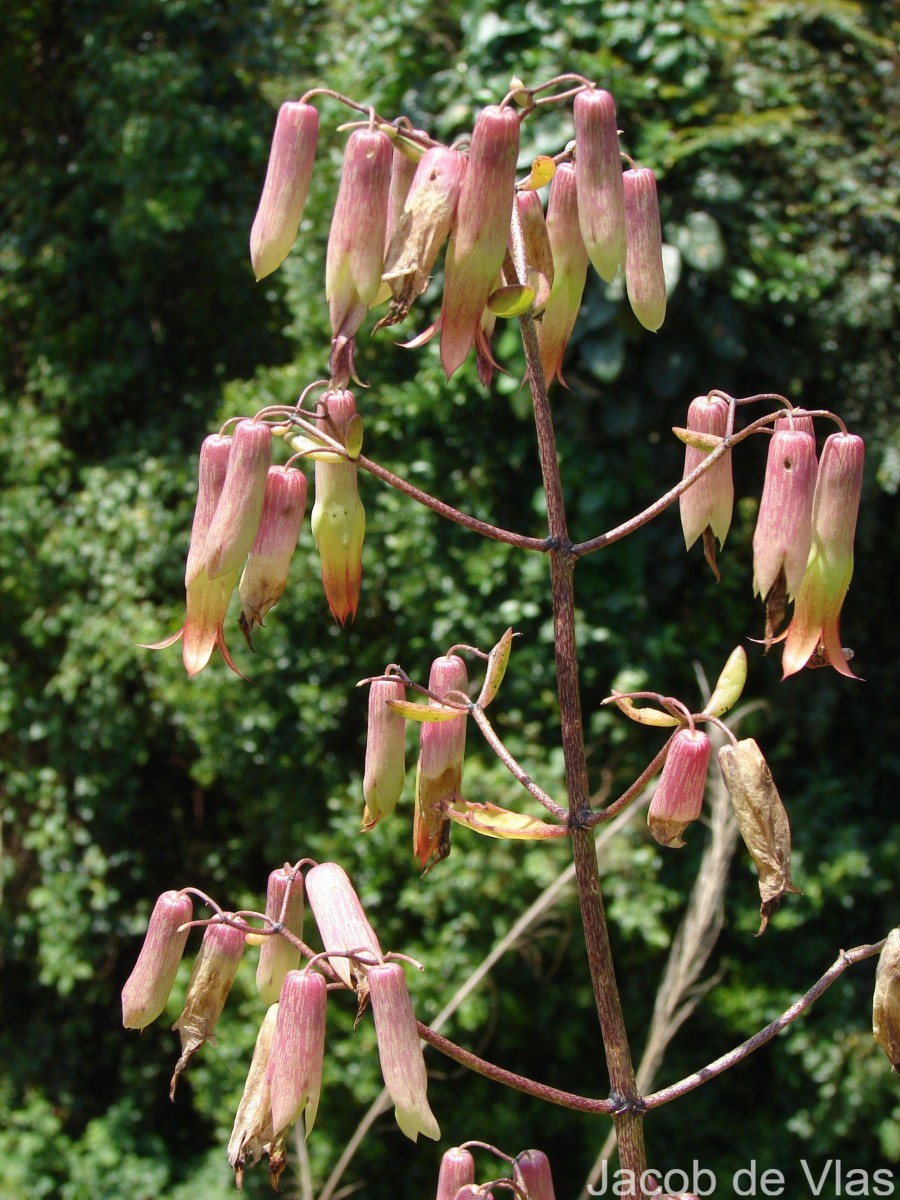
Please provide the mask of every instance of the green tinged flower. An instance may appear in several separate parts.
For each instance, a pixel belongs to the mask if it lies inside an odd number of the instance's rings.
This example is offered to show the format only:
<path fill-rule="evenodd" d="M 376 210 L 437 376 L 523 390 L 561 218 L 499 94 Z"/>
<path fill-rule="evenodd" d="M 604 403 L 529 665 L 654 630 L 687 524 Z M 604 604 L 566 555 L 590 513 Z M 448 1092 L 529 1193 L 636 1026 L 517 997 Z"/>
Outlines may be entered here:
<path fill-rule="evenodd" d="M 542 320 L 537 326 L 538 343 L 545 380 L 549 384 L 556 376 L 564 383 L 561 367 L 564 353 L 580 309 L 587 274 L 588 256 L 579 226 L 576 184 L 577 171 L 571 164 L 561 163 L 556 170 L 551 184 L 546 223 L 553 262 L 552 286 L 545 306 Z"/>
<path fill-rule="evenodd" d="M 406 690 L 401 678 L 375 679 L 370 686 L 368 706 L 368 721 L 364 778 L 363 785 L 365 804 L 363 828 L 368 830 L 393 811 L 400 797 L 405 779 L 405 718 L 390 708 L 388 701 L 405 699 Z"/>
<path fill-rule="evenodd" d="M 291 970 L 285 978 L 278 1006 L 278 1015 L 270 1052 L 267 1073 L 274 1134 L 276 1138 L 296 1123 L 302 1112 L 307 1138 L 313 1127 L 320 1097 L 324 1055 L 327 985 L 324 977 L 315 970 Z"/>
<path fill-rule="evenodd" d="M 427 1076 L 420 1039 L 403 969 L 398 963 L 390 962 L 368 968 L 368 983 L 383 1078 L 394 1105 L 397 1124 L 405 1135 L 415 1142 L 420 1133 L 435 1140 L 440 1139 L 440 1129 L 427 1101 Z"/>
<path fill-rule="evenodd" d="M 653 332 L 659 329 L 665 318 L 667 297 L 662 255 L 662 236 L 656 180 L 652 171 L 646 168 L 627 170 L 622 176 L 625 201 L 625 278 L 627 294 L 634 314 L 643 326 Z"/>
<path fill-rule="evenodd" d="M 686 548 L 690 549 L 694 542 L 708 529 L 723 545 L 731 522 L 734 492 L 732 474 L 731 451 L 727 450 L 721 458 L 681 495 L 679 503 Z M 689 406 L 687 425 L 689 430 L 721 437 L 725 435 L 728 416 L 728 404 L 720 397 L 701 396 L 694 399 Z M 707 457 L 703 450 L 687 445 L 685 449 L 684 479 Z"/>
<path fill-rule="evenodd" d="M 273 466 L 269 468 L 259 526 L 240 579 L 239 592 L 242 608 L 240 625 L 248 635 L 258 626 L 263 625 L 263 619 L 283 595 L 286 586 L 290 563 L 297 545 L 305 510 L 307 486 L 303 472 L 289 467 Z"/>
<path fill-rule="evenodd" d="M 459 716 L 440 722 L 422 722 L 420 738 L 420 752 L 417 766 L 414 825 L 414 850 L 424 871 L 432 860 L 438 861 L 449 852 L 449 820 L 442 810 L 442 804 L 460 797 L 467 724 L 466 713 Z M 433 661 L 429 678 L 429 690 L 439 698 L 455 691 L 466 695 L 469 679 L 464 661 L 458 655 L 447 655 Z"/>
<path fill-rule="evenodd" d="M 614 100 L 610 93 L 601 89 L 589 88 L 577 94 L 574 101 L 574 114 L 578 215 L 582 238 L 591 262 L 606 283 L 613 279 L 619 267 L 625 263 L 626 249 L 625 203 L 622 166 Z"/>
<path fill-rule="evenodd" d="M 267 884 L 265 915 L 275 923 L 283 919 L 284 928 L 298 937 L 302 935 L 304 911 L 303 877 L 286 866 L 270 872 Z M 301 952 L 278 932 L 262 938 L 256 977 L 257 990 L 264 1003 L 271 1004 L 278 1001 L 283 981 L 288 972 L 299 967 Z"/>
<path fill-rule="evenodd" d="M 365 533 L 365 511 L 358 495 L 358 468 L 355 462 L 343 460 L 339 462 L 317 461 L 315 469 L 315 500 L 311 518 L 312 531 L 322 566 L 323 587 L 332 613 L 341 624 L 355 617 L 359 601 L 362 573 L 362 549 Z M 326 431 L 335 433 L 340 441 L 344 442 L 351 421 L 356 414 L 354 395 L 347 391 L 330 391 L 321 399 L 319 416 Z"/>

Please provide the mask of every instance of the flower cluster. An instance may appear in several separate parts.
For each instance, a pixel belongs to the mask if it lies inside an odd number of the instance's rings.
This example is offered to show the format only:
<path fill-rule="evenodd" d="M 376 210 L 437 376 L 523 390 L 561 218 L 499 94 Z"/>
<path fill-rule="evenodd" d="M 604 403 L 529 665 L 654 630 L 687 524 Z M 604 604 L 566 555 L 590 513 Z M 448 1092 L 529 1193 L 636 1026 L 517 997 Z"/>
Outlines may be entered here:
<path fill-rule="evenodd" d="M 385 955 L 348 876 L 336 863 L 313 864 L 304 878 L 299 865 L 273 871 L 269 877 L 265 913 L 217 913 L 208 921 L 193 922 L 192 889 L 163 893 L 156 902 L 138 960 L 122 992 L 123 1025 L 141 1030 L 164 1012 L 191 925 L 205 925 L 203 941 L 191 974 L 181 1013 L 173 1027 L 180 1032 L 182 1049 L 172 1080 L 171 1092 L 193 1056 L 213 1035 L 247 944 L 260 943 L 257 988 L 266 1007 L 229 1145 L 229 1159 L 240 1185 L 244 1168 L 266 1156 L 274 1183 L 286 1164 L 286 1136 L 302 1115 L 306 1137 L 312 1129 L 320 1100 L 325 1048 L 326 1002 L 329 985 L 355 990 L 359 1009 L 371 1002 L 382 1073 L 401 1131 L 415 1142 L 420 1133 L 437 1140 L 441 1133 L 427 1100 L 427 1076 L 415 1018 L 402 966 L 390 955 Z M 317 955 L 302 942 L 304 889 L 325 949 Z M 248 924 L 254 916 L 263 922 L 262 929 Z"/>
<path fill-rule="evenodd" d="M 847 663 L 851 653 L 840 647 L 839 614 L 852 577 L 854 539 L 862 485 L 865 450 L 862 438 L 842 430 L 827 437 L 818 460 L 813 420 L 803 409 L 794 409 L 775 420 L 770 438 L 764 484 L 753 542 L 753 590 L 766 602 L 765 646 L 784 640 L 783 675 L 790 676 L 805 667 L 830 665 L 849 678 L 857 678 Z M 681 518 L 687 549 L 702 535 L 706 557 L 718 579 L 714 542 L 723 544 L 731 522 L 734 495 L 730 448 L 719 450 L 731 430 L 731 401 L 719 392 L 691 401 L 686 428 L 675 432 L 686 442 L 684 479 L 695 473 L 714 449 L 719 455 L 680 496 Z M 789 600 L 794 602 L 793 616 L 787 631 L 778 635 Z"/>
<path fill-rule="evenodd" d="M 537 108 L 530 93 L 522 90 L 479 112 L 470 135 L 448 148 L 402 118 L 388 124 L 374 114 L 348 138 L 327 247 L 325 292 L 332 327 L 331 387 L 344 390 L 354 372 L 354 339 L 369 310 L 390 301 L 378 327 L 402 320 L 426 287 L 442 247 L 446 243 L 442 305 L 437 322 L 408 345 L 419 345 L 439 331 L 441 360 L 448 378 L 461 366 L 475 345 L 480 376 L 488 382 L 494 366 L 490 341 L 496 315 L 514 316 L 530 307 L 540 322 L 542 367 L 548 380 L 557 374 L 580 305 L 589 261 L 607 282 L 623 271 L 634 315 L 650 331 L 660 328 L 667 308 L 656 178 L 648 168 L 624 168 L 613 96 L 584 80 L 574 98 L 574 140 L 553 159 L 543 157 L 524 181 L 516 182 L 522 119 Z M 300 103 L 284 103 L 278 114 L 263 193 L 251 233 L 251 259 L 258 279 L 270 274 L 285 259 L 297 235 L 313 169 L 318 126 L 312 91 Z M 552 181 L 546 223 L 541 202 L 517 203 Z"/>

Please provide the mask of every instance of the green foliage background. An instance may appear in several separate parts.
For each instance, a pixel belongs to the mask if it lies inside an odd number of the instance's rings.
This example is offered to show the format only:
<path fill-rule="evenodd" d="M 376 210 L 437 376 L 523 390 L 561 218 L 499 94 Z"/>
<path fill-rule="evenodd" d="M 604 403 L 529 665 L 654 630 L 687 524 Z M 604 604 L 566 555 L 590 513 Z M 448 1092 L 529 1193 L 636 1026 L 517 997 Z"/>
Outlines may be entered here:
<path fill-rule="evenodd" d="M 224 1149 L 260 1015 L 249 962 L 243 966 L 219 1030 L 169 1104 L 166 1091 L 176 1043 L 164 1020 L 139 1038 L 119 1028 L 118 992 L 133 963 L 149 907 L 161 889 L 195 883 L 230 907 L 258 906 L 269 868 L 304 855 L 338 858 L 352 874 L 384 943 L 422 958 L 429 970 L 414 981 L 416 1009 L 428 1020 L 566 861 L 565 851 L 485 842 L 458 832 L 450 860 L 420 881 L 409 853 L 410 803 L 366 838 L 358 834 L 365 696 L 352 685 L 393 659 L 424 679 L 431 658 L 457 640 L 489 646 L 509 623 L 522 632 L 495 711 L 500 734 L 545 787 L 560 790 L 546 563 L 473 538 L 373 483 L 362 484 L 369 518 L 363 603 L 352 629 L 335 629 L 325 609 L 308 530 L 293 566 L 291 590 L 259 638 L 248 687 L 217 663 L 189 683 L 177 655 L 136 649 L 177 627 L 198 442 L 227 415 L 293 399 L 328 361 L 321 265 L 343 141 L 338 107 L 323 102 L 323 135 L 302 240 L 277 275 L 256 286 L 245 253 L 277 104 L 319 83 L 335 87 L 449 138 L 471 125 L 473 108 L 499 98 L 513 73 L 531 82 L 574 69 L 614 90 L 626 150 L 659 174 L 665 238 L 681 252 L 681 277 L 657 336 L 640 330 L 619 295 L 592 278 L 555 405 L 573 537 L 587 538 L 629 516 L 679 476 L 681 451 L 667 433 L 696 393 L 782 391 L 800 403 L 837 409 L 869 442 L 855 577 L 842 622 L 865 685 L 819 670 L 780 684 L 778 662 L 753 650 L 749 693 L 768 705 L 745 726 L 765 745 L 791 814 L 802 895 L 756 940 L 755 879 L 739 855 L 715 963 L 723 978 L 673 1044 L 659 1082 L 671 1081 L 743 1039 L 803 991 L 843 947 L 878 938 L 899 921 L 896 576 L 900 566 L 900 423 L 893 385 L 896 360 L 897 98 L 890 5 L 732 0 L 513 0 L 496 12 L 481 0 L 334 3 L 226 0 L 10 0 L 0 16 L 0 71 L 9 97 L 0 120 L 0 500 L 2 884 L 0 1038 L 0 1197 L 208 1200 L 231 1190 Z M 734 1072 L 648 1120 L 650 1158 L 662 1168 L 700 1162 L 716 1171 L 724 1198 L 732 1171 L 753 1159 L 782 1170 L 800 1195 L 800 1159 L 900 1172 L 900 1094 L 869 1034 L 871 963 L 848 974 L 800 1025 Z M 624 787 L 657 748 L 652 734 L 624 727 L 598 704 L 617 681 L 694 697 L 696 661 L 713 677 L 733 645 L 762 628 L 750 591 L 751 541 L 765 449 L 751 445 L 736 460 L 739 501 L 717 588 L 695 552 L 685 556 L 676 513 L 581 565 L 578 576 L 584 700 L 595 786 Z M 447 386 L 435 350 L 396 351 L 390 335 L 360 340 L 368 453 L 446 500 L 501 524 L 540 534 L 542 496 L 514 329 L 495 343 L 508 372 L 487 395 L 468 364 Z M 606 1087 L 573 896 L 567 893 L 533 937 L 506 956 L 453 1020 L 450 1035 L 510 1069 L 597 1096 Z M 550 1153 L 560 1196 L 575 1196 L 607 1127 L 505 1092 L 430 1055 L 433 1103 L 447 1142 L 412 1148 L 384 1116 L 346 1176 L 368 1196 L 429 1195 L 444 1146 L 472 1137 Z M 703 845 L 699 828 L 681 855 L 661 854 L 641 831 L 626 834 L 603 864 L 629 1024 L 639 1051 L 659 974 Z M 308 1152 L 319 1185 L 379 1087 L 371 1023 L 331 1004 L 326 1091 Z M 521 803 L 472 733 L 465 777 L 469 799 Z M 526 123 L 527 152 L 556 152 L 571 136 L 567 112 Z M 265 1179 L 249 1176 L 247 1194 L 264 1195 Z"/>

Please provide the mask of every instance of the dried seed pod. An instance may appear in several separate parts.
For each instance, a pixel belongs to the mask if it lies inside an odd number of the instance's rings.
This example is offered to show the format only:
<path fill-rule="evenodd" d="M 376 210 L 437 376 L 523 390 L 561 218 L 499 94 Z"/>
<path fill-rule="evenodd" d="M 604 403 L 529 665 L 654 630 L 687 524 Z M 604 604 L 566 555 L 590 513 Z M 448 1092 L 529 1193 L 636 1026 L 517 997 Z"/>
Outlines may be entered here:
<path fill-rule="evenodd" d="M 895 1070 L 900 1069 L 900 926 L 891 931 L 880 954 L 877 966 L 873 1004 L 873 1036 L 888 1058 Z"/>
<path fill-rule="evenodd" d="M 791 880 L 790 865 L 791 842 L 788 818 L 766 762 L 755 740 L 746 738 L 735 745 L 728 744 L 719 751 L 718 759 L 723 778 L 732 800 L 742 837 L 757 869 L 759 878 L 761 924 L 757 936 L 765 930 L 771 915 L 778 907 L 785 893 L 800 893 Z"/>
<path fill-rule="evenodd" d="M 277 1021 L 278 1003 L 269 1006 L 257 1035 L 251 1063 L 227 1148 L 228 1160 L 235 1174 L 237 1185 L 241 1189 L 244 1166 L 254 1166 L 264 1153 L 268 1153 L 273 1140 L 271 1102 L 267 1074 L 271 1046 Z"/>

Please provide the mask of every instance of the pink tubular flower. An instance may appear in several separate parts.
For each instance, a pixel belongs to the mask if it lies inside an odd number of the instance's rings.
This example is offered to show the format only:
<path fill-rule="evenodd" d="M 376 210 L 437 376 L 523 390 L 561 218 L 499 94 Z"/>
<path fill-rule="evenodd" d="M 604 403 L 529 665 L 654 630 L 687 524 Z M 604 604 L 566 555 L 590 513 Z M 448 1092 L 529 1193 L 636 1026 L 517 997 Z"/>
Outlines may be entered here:
<path fill-rule="evenodd" d="M 269 1058 L 267 1077 L 270 1093 L 273 1131 L 276 1138 L 304 1114 L 305 1136 L 309 1136 L 314 1124 L 320 1096 L 324 1053 L 327 986 L 324 977 L 314 970 L 291 970 L 285 978 L 278 1007 L 278 1015 Z"/>
<path fill-rule="evenodd" d="M 384 252 L 391 170 L 392 148 L 389 136 L 376 130 L 358 129 L 348 139 L 336 203 L 329 235 L 326 260 L 326 297 L 328 301 L 333 335 L 352 338 L 380 289 Z"/>
<path fill-rule="evenodd" d="M 283 981 L 288 972 L 298 967 L 301 955 L 300 950 L 279 934 L 275 932 L 262 940 L 256 977 L 257 990 L 264 1003 L 271 1004 L 278 1001 Z M 302 936 L 304 908 L 302 874 L 283 867 L 269 873 L 267 886 L 265 915 L 275 921 L 279 921 L 284 910 L 283 924 L 287 930 L 298 937 Z M 287 906 L 283 904 L 288 895 Z"/>
<path fill-rule="evenodd" d="M 386 251 L 383 276 L 393 296 L 389 323 L 402 320 L 415 300 L 427 287 L 431 271 L 441 247 L 446 240 L 454 218 L 466 170 L 466 159 L 460 152 L 443 147 L 434 147 L 426 152 L 419 163 Z"/>
<path fill-rule="evenodd" d="M 203 940 L 192 970 L 183 1009 L 172 1029 L 179 1030 L 182 1050 L 171 1081 L 170 1094 L 174 1096 L 177 1080 L 186 1069 L 192 1057 L 212 1036 L 228 995 L 245 948 L 245 930 L 216 919 L 205 927 Z"/>
<path fill-rule="evenodd" d="M 588 257 L 579 227 L 576 191 L 576 167 L 562 162 L 557 168 L 552 181 L 546 223 L 554 267 L 553 282 L 541 322 L 537 325 L 538 342 L 545 381 L 549 384 L 555 376 L 565 385 L 561 369 L 564 352 L 580 309 L 587 273 Z"/>
<path fill-rule="evenodd" d="M 306 876 L 306 892 L 326 951 L 347 953 L 356 951 L 380 961 L 383 957 L 377 937 L 366 917 L 360 901 L 346 872 L 336 863 L 322 863 L 311 869 Z M 365 992 L 365 969 L 351 964 L 348 957 L 336 957 L 328 960 L 331 968 L 343 981 L 348 988 L 356 986 Z"/>
<path fill-rule="evenodd" d="M 468 1150 L 458 1147 L 453 1147 L 444 1153 L 442 1157 L 436 1194 L 436 1200 L 455 1200 L 459 1189 L 465 1185 L 475 1183 L 475 1166 L 473 1156 Z"/>
<path fill-rule="evenodd" d="M 365 800 L 363 828 L 369 830 L 393 811 L 401 794 L 405 778 L 405 719 L 389 707 L 388 700 L 405 700 L 406 689 L 401 679 L 394 677 L 372 681 L 370 686 L 368 706 L 368 724 L 363 788 Z"/>
<path fill-rule="evenodd" d="M 422 722 L 420 752 L 417 766 L 414 827 L 414 849 L 424 870 L 433 857 L 437 862 L 449 852 L 449 820 L 442 811 L 441 805 L 460 795 L 466 736 L 466 715 L 461 713 L 459 717 L 440 722 Z M 465 694 L 469 684 L 465 662 L 456 654 L 434 659 L 429 676 L 429 690 L 439 697 L 453 691 Z"/>
<path fill-rule="evenodd" d="M 264 421 L 240 420 L 235 428 L 223 488 L 205 540 L 205 568 L 210 580 L 235 575 L 243 567 L 258 530 L 271 460 L 272 438 L 270 426 Z"/>
<path fill-rule="evenodd" d="M 164 1009 L 173 985 L 189 932 L 179 927 L 192 919 L 192 902 L 189 895 L 170 890 L 159 896 L 152 911 L 144 941 L 136 963 L 121 993 L 123 1026 L 141 1030 L 158 1018 Z"/>
<path fill-rule="evenodd" d="M 488 106 L 478 116 L 472 133 L 465 176 L 459 198 L 455 232 L 449 243 L 445 267 L 444 295 L 440 320 L 442 364 L 449 379 L 465 359 L 479 329 L 482 315 L 503 263 L 509 234 L 519 145 L 519 119 L 514 109 Z"/>
<path fill-rule="evenodd" d="M 417 1026 L 402 967 L 396 963 L 386 963 L 368 968 L 368 983 L 383 1078 L 394 1105 L 397 1124 L 405 1135 L 415 1142 L 420 1133 L 436 1140 L 440 1138 L 439 1126 L 427 1102 L 427 1076 Z"/>
<path fill-rule="evenodd" d="M 307 485 L 303 471 L 273 465 L 269 467 L 259 527 L 240 580 L 239 591 L 242 606 L 241 625 L 248 634 L 263 623 L 263 618 L 279 600 L 285 590 L 290 562 L 297 545 L 305 509 Z"/>
<path fill-rule="evenodd" d="M 311 518 L 313 536 L 321 559 L 323 584 L 327 601 L 336 620 L 342 624 L 355 617 L 360 595 L 362 572 L 362 550 L 365 534 L 365 511 L 358 495 L 358 468 L 355 462 L 345 460 L 338 462 L 317 461 L 315 469 L 315 500 Z M 320 416 L 329 418 L 339 439 L 343 440 L 356 411 L 355 399 L 350 391 L 330 391 L 320 400 Z"/>
<path fill-rule="evenodd" d="M 730 449 L 681 496 L 679 503 L 686 548 L 690 547 L 709 528 L 720 544 L 724 544 L 731 521 L 734 495 Z M 729 407 L 723 398 L 702 396 L 694 399 L 689 406 L 687 425 L 688 430 L 723 437 L 726 431 Z M 683 479 L 692 472 L 707 456 L 702 450 L 686 445 Z"/>
<path fill-rule="evenodd" d="M 628 170 L 622 175 L 624 189 L 626 238 L 625 269 L 626 290 L 633 311 L 639 322 L 654 333 L 663 323 L 666 310 L 666 288 L 662 257 L 662 237 L 656 180 L 652 171 L 646 168 Z"/>
<path fill-rule="evenodd" d="M 840 673 L 850 678 L 858 678 L 848 665 L 840 646 L 839 615 L 853 573 L 853 546 L 863 476 L 864 442 L 859 436 L 837 433 L 826 439 L 819 464 L 812 510 L 812 537 L 808 562 L 796 599 L 793 617 L 787 633 L 783 657 L 783 676 L 787 677 L 803 668 L 817 650 Z"/>
<path fill-rule="evenodd" d="M 806 567 L 811 541 L 811 519 L 817 467 L 814 437 L 799 429 L 778 429 L 778 421 L 769 445 L 765 478 L 753 544 L 753 591 L 764 600 L 779 577 L 783 577 L 788 598 L 793 598 L 799 589 Z"/>
<path fill-rule="evenodd" d="M 514 1181 L 523 1185 L 529 1200 L 555 1200 L 555 1196 L 549 1160 L 546 1154 L 539 1150 L 531 1149 L 517 1155 L 514 1164 Z"/>
<path fill-rule="evenodd" d="M 659 844 L 678 848 L 684 845 L 681 835 L 687 826 L 699 817 L 702 808 L 710 748 L 709 738 L 703 731 L 681 729 L 674 734 L 659 781 L 648 810 L 648 826 L 653 837 Z"/>
<path fill-rule="evenodd" d="M 625 204 L 622 169 L 614 100 L 609 92 L 593 88 L 577 93 L 574 102 L 578 214 L 583 241 L 592 264 L 606 283 L 613 279 L 619 266 L 624 264 L 626 251 L 625 224 Z"/>
<path fill-rule="evenodd" d="M 292 247 L 297 235 L 310 184 L 317 143 L 319 120 L 317 109 L 309 104 L 288 102 L 282 104 L 277 117 L 263 191 L 250 235 L 251 260 L 257 281 L 272 273 L 284 260 Z"/>

